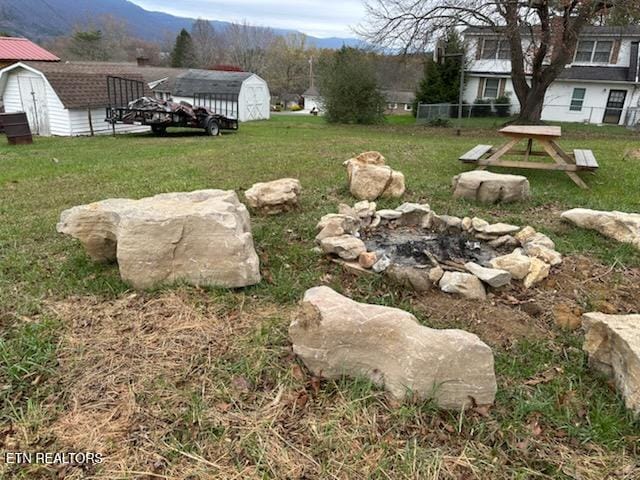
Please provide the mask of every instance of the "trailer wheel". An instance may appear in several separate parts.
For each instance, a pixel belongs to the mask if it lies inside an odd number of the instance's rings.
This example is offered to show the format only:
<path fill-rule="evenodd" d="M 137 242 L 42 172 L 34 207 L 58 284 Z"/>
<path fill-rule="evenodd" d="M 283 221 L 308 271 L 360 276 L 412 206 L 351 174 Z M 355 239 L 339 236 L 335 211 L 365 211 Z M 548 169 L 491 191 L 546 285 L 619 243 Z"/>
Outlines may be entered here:
<path fill-rule="evenodd" d="M 218 124 L 216 120 L 212 119 L 208 122 L 206 129 L 205 129 L 207 134 L 211 136 L 218 136 L 220 133 L 220 129 Z"/>
<path fill-rule="evenodd" d="M 166 134 L 166 127 L 162 125 L 152 125 L 152 132 L 156 135 L 161 136 Z"/>

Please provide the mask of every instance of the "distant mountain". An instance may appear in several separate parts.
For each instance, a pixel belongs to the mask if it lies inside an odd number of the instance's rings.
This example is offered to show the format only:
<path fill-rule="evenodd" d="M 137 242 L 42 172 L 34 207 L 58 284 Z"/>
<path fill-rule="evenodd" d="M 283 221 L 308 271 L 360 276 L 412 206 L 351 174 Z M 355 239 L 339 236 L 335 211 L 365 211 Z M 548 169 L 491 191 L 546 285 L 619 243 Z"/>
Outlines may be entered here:
<path fill-rule="evenodd" d="M 76 25 L 86 23 L 101 16 L 110 15 L 126 22 L 132 35 L 145 40 L 158 41 L 166 39 L 168 35 L 175 35 L 183 28 L 190 29 L 195 19 L 175 16 L 165 13 L 148 11 L 126 0 L 0 0 L 0 30 L 16 36 L 23 36 L 36 41 L 69 34 Z M 353 38 L 318 38 L 309 36 L 310 43 L 318 47 L 335 49 L 344 46 L 359 46 L 362 42 Z M 214 28 L 224 30 L 230 22 L 212 21 Z M 299 33 L 293 30 L 274 29 L 277 34 Z"/>

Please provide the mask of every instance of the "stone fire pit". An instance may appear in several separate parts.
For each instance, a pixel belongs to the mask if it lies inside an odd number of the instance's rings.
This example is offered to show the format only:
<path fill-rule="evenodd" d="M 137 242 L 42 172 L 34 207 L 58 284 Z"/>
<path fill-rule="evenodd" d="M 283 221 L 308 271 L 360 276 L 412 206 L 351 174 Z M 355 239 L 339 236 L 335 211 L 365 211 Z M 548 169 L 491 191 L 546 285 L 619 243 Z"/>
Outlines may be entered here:
<path fill-rule="evenodd" d="M 470 299 L 484 299 L 488 288 L 503 288 L 515 281 L 521 281 L 527 289 L 548 277 L 552 266 L 562 263 L 562 257 L 555 249 L 554 241 L 529 226 L 523 227 L 501 223 L 492 224 L 480 218 L 463 218 L 435 214 L 427 204 L 405 203 L 395 209 L 376 210 L 376 203 L 364 201 L 352 206 L 340 205 L 338 214 L 325 215 L 318 224 L 317 242 L 324 253 L 351 270 L 370 273 L 383 273 L 394 280 L 418 291 L 426 291 L 436 287 L 447 293 L 458 294 Z"/>

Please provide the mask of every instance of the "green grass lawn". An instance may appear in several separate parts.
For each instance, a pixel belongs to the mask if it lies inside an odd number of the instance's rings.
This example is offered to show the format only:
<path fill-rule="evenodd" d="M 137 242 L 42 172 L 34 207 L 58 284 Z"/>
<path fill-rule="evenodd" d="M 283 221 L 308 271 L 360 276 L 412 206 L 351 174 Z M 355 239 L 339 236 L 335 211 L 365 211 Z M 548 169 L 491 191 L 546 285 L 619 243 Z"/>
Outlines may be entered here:
<path fill-rule="evenodd" d="M 62 474 L 75 478 L 391 478 L 639 478 L 640 426 L 602 377 L 587 369 L 579 333 L 565 333 L 554 328 L 551 313 L 558 290 L 586 310 L 605 300 L 621 312 L 640 307 L 637 291 L 640 255 L 631 248 L 561 223 L 558 213 L 573 207 L 640 212 L 640 161 L 626 153 L 640 147 L 639 135 L 617 127 L 563 125 L 562 147 L 593 149 L 601 167 L 595 174 L 580 174 L 591 189 L 583 191 L 561 172 L 526 171 L 534 197 L 526 204 L 486 207 L 451 199 L 451 177 L 467 169 L 456 158 L 478 143 L 500 144 L 499 119 L 469 119 L 460 137 L 452 130 L 416 126 L 410 117 L 397 117 L 380 126 L 333 126 L 316 117 L 277 116 L 273 120 L 242 125 L 239 132 L 213 139 L 192 131 L 177 131 L 159 139 L 149 135 L 85 138 L 37 138 L 32 146 L 0 146 L 0 390 L 2 401 L 0 436 L 5 448 L 26 451 L 87 449 L 86 437 L 64 435 L 83 423 L 68 421 L 70 412 L 83 410 L 80 395 L 91 381 L 81 366 L 110 348 L 78 319 L 82 312 L 108 322 L 143 314 L 158 315 L 154 301 L 170 312 L 177 301 L 187 311 L 227 324 L 232 335 L 211 331 L 211 340 L 225 338 L 225 347 L 189 357 L 176 356 L 175 370 L 188 372 L 179 382 L 159 365 L 157 379 L 145 371 L 129 382 L 134 414 L 123 431 L 90 425 L 107 438 L 97 444 L 111 460 L 82 477 L 76 468 Z M 517 306 L 508 308 L 543 333 L 494 346 L 499 392 L 495 408 L 488 412 L 439 412 L 429 403 L 396 404 L 364 381 L 321 382 L 308 378 L 291 356 L 286 331 L 292 312 L 306 289 L 325 283 L 357 300 L 396 306 L 412 311 L 427 326 L 447 327 L 450 317 L 427 306 L 448 297 L 436 291 L 422 298 L 376 279 L 353 278 L 312 252 L 316 223 L 322 215 L 336 211 L 339 203 L 355 203 L 347 189 L 343 161 L 365 150 L 378 150 L 408 179 L 405 201 L 428 202 L 436 212 L 532 225 L 550 236 L 568 258 L 587 258 L 594 269 L 604 272 L 595 289 L 588 278 L 569 290 L 562 285 L 540 287 L 533 294 L 545 313 L 529 317 Z M 252 217 L 253 232 L 265 279 L 257 286 L 240 291 L 165 288 L 136 297 L 120 279 L 116 266 L 93 264 L 75 241 L 57 234 L 54 227 L 62 209 L 111 197 L 142 197 L 164 192 L 215 188 L 236 190 L 240 195 L 254 183 L 283 177 L 299 177 L 304 189 L 300 211 L 273 218 Z M 480 307 L 451 299 L 451 307 L 459 310 L 449 325 L 465 327 L 486 315 Z M 0 464 L 6 478 L 54 478 L 62 473 L 42 467 L 19 468 Z M 547 382 L 525 383 L 551 368 L 556 373 Z M 134 328 L 113 338 L 138 338 Z M 399 201 L 383 200 L 379 207 L 396 207 Z M 107 424 L 129 418 L 120 411 Z M 107 316 L 106 306 L 120 313 Z M 112 338 L 106 329 L 99 338 Z"/>

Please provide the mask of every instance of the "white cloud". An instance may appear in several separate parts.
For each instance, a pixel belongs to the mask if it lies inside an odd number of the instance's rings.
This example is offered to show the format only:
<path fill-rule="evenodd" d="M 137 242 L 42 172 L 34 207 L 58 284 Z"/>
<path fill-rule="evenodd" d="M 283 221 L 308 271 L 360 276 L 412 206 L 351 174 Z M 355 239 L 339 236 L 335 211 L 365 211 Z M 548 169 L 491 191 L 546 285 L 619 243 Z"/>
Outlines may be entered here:
<path fill-rule="evenodd" d="M 207 0 L 183 0 L 179 2 L 172 0 L 130 0 L 148 10 L 161 11 L 175 15 L 225 21 L 246 21 L 252 24 L 300 31 L 314 36 L 323 37 L 339 36 L 354 37 L 351 28 L 362 22 L 364 15 L 363 0 Z"/>

